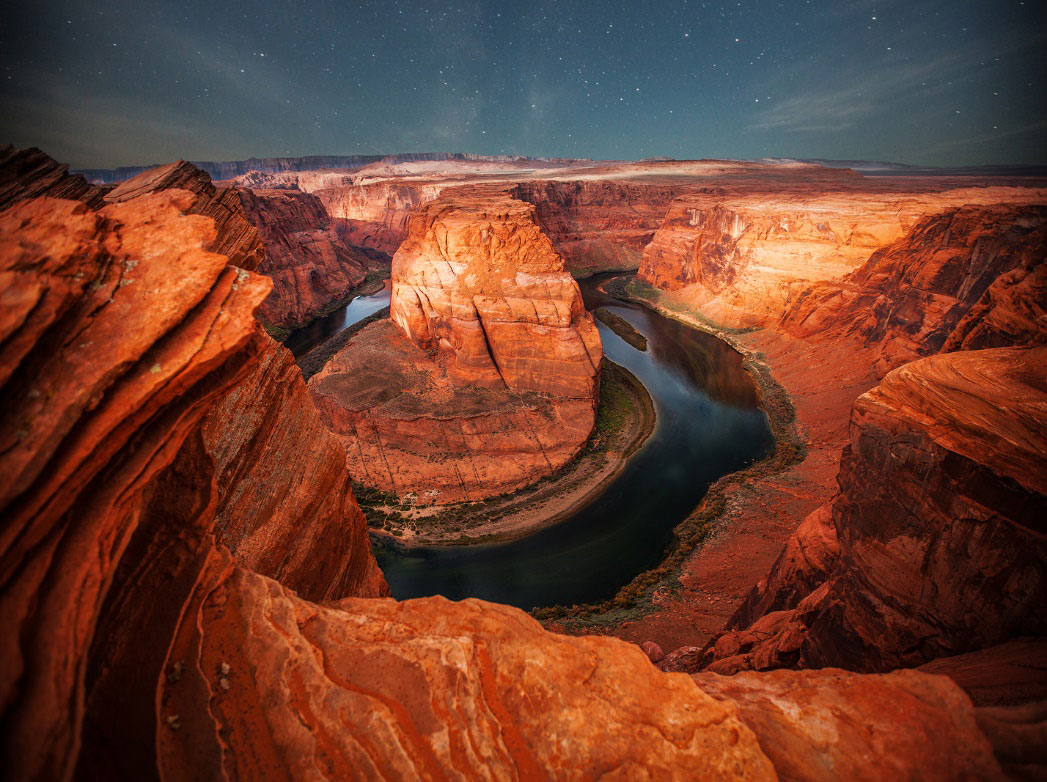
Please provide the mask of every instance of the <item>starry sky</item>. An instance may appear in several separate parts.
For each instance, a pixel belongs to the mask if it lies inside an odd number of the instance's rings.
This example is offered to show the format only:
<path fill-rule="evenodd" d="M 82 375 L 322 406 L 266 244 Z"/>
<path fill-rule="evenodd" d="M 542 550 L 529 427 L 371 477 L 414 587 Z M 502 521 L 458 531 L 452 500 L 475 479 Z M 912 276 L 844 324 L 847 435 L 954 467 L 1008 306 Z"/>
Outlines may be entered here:
<path fill-rule="evenodd" d="M 0 142 L 37 146 L 75 167 L 112 167 L 177 159 L 230 160 L 248 157 L 429 151 L 623 159 L 650 157 L 802 157 L 877 160 L 933 165 L 1047 163 L 1047 3 L 1039 0 L 844 0 L 620 2 L 596 0 L 312 2 L 213 0 L 7 0 L 0 35 Z"/>

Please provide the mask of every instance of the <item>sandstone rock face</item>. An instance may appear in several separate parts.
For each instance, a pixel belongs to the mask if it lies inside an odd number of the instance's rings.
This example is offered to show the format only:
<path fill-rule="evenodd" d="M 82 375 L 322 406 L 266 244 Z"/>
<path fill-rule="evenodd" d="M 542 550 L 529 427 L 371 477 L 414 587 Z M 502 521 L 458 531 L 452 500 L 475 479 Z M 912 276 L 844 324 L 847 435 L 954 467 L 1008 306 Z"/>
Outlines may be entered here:
<path fill-rule="evenodd" d="M 661 224 L 670 201 L 688 188 L 682 185 L 641 184 L 584 179 L 572 181 L 538 181 L 521 183 L 509 191 L 512 196 L 535 205 L 535 219 L 564 260 L 566 268 L 575 276 L 584 276 L 598 272 L 636 269 L 640 264 L 643 250 Z"/>
<path fill-rule="evenodd" d="M 332 429 L 344 438 L 351 472 L 363 483 L 414 497 L 421 504 L 477 500 L 520 488 L 554 472 L 579 453 L 594 425 L 602 347 L 595 325 L 583 306 L 580 291 L 549 242 L 532 220 L 533 207 L 497 193 L 446 196 L 424 208 L 413 220 L 411 233 L 393 260 L 391 322 L 372 324 L 359 333 L 308 383 L 312 394 Z"/>
<path fill-rule="evenodd" d="M 0 211 L 17 201 L 43 196 L 82 201 L 94 210 L 103 205 L 103 188 L 90 184 L 81 176 L 68 174 L 68 165 L 60 164 L 37 148 L 17 149 L 10 145 L 0 146 Z"/>
<path fill-rule="evenodd" d="M 873 251 L 902 237 L 920 218 L 964 204 L 1043 203 L 1047 194 L 1032 188 L 990 187 L 946 190 L 937 193 L 865 192 L 857 188 L 822 190 L 808 188 L 808 192 L 762 192 L 683 195 L 673 201 L 660 228 L 644 252 L 638 278 L 662 290 L 669 291 L 707 319 L 727 327 L 742 328 L 775 324 L 792 301 L 815 283 L 838 280 L 859 267 Z"/>
<path fill-rule="evenodd" d="M 837 498 L 800 528 L 764 583 L 758 586 L 731 623 L 732 629 L 707 647 L 704 662 L 720 673 L 747 668 L 846 666 L 853 670 L 878 671 L 917 665 L 936 658 L 995 645 L 1021 635 L 1042 635 L 1047 629 L 1044 527 L 1047 511 L 1047 348 L 968 351 L 935 356 L 903 366 L 854 403 L 850 444 L 842 457 Z"/>
<path fill-rule="evenodd" d="M 883 780 L 994 780 L 1003 778 L 990 744 L 981 731 L 969 699 L 961 689 L 947 679 L 904 670 L 884 675 L 858 675 L 839 670 L 828 669 L 819 671 L 777 671 L 760 674 L 745 672 L 729 677 L 706 672 L 692 676 L 702 690 L 712 696 L 738 705 L 742 720 L 752 729 L 781 779 L 807 782 L 845 780 L 876 782 Z M 939 739 L 944 732 L 954 737 L 947 746 Z"/>
<path fill-rule="evenodd" d="M 549 633 L 519 610 L 471 599 L 456 604 L 437 597 L 400 602 L 349 599 L 323 607 L 303 601 L 272 581 L 216 561 L 204 578 L 200 596 L 173 645 L 168 671 L 177 659 L 187 662 L 178 680 L 166 679 L 159 695 L 160 715 L 179 717 L 179 729 L 159 732 L 159 765 L 177 778 L 260 778 L 299 779 L 320 769 L 330 779 L 527 779 L 649 775 L 656 778 L 684 773 L 697 778 L 774 779 L 774 770 L 731 705 L 705 696 L 687 677 L 661 675 L 638 649 L 612 638 L 567 638 Z"/>
<path fill-rule="evenodd" d="M 274 291 L 258 311 L 259 318 L 265 323 L 289 328 L 306 322 L 343 298 L 366 277 L 369 259 L 357 249 L 346 244 L 339 235 L 322 203 L 315 195 L 292 190 L 240 190 L 239 195 L 247 218 L 256 228 L 265 250 L 265 259 L 258 269 L 274 281 Z"/>
<path fill-rule="evenodd" d="M 312 402 L 292 355 L 259 329 L 253 340 L 260 359 L 243 380 L 211 408 L 204 425 L 204 442 L 215 463 L 217 498 L 215 534 L 219 542 L 229 547 L 239 565 L 275 579 L 309 600 L 334 599 L 348 595 L 386 595 L 388 590 L 367 545 L 366 522 L 354 499 L 342 442 L 325 427 Z"/>
<path fill-rule="evenodd" d="M 5 298 L 0 333 L 0 388 L 5 442 L 0 465 L 8 478 L 0 491 L 2 580 L 0 608 L 10 631 L 0 646 L 0 694 L 5 730 L 0 749 L 12 779 L 70 778 L 137 778 L 150 766 L 155 726 L 155 686 L 169 641 L 206 554 L 215 547 L 211 534 L 216 510 L 225 504 L 214 488 L 215 465 L 203 442 L 202 421 L 223 399 L 235 416 L 241 412 L 227 395 L 258 368 L 259 352 L 268 349 L 258 333 L 252 313 L 272 287 L 266 279 L 229 265 L 227 257 L 204 250 L 217 240 L 212 219 L 184 213 L 198 203 L 198 194 L 177 189 L 150 193 L 93 212 L 77 202 L 44 198 L 20 202 L 0 216 L 0 274 Z M 380 589 L 356 508 L 348 494 L 348 535 L 356 536 L 349 560 L 329 569 L 330 584 L 375 595 Z M 223 491 L 241 492 L 240 503 L 262 502 L 250 492 L 261 476 L 277 474 L 270 464 L 253 463 L 245 476 L 234 449 L 226 454 Z M 297 532 L 331 525 L 322 513 L 347 495 L 310 502 L 300 494 L 277 502 L 276 514 L 298 507 Z M 265 427 L 254 432 L 256 459 L 298 459 L 306 473 L 304 450 L 293 452 Z M 272 554 L 257 546 L 246 554 L 310 585 L 294 568 L 294 550 Z M 249 427 L 239 421 L 226 431 L 245 435 Z M 315 464 L 304 483 L 324 474 Z M 106 746 L 130 747 L 125 754 L 108 751 Z M 328 440 L 327 455 L 339 453 Z"/>
<path fill-rule="evenodd" d="M 603 349 L 592 317 L 585 310 L 577 284 L 570 277 L 548 239 L 533 220 L 534 206 L 499 195 L 481 199 L 463 194 L 444 198 L 425 207 L 411 223 L 411 232 L 394 257 L 391 302 L 391 319 L 417 346 L 448 355 L 448 371 L 455 380 L 475 386 L 548 393 L 560 396 L 593 399 Z"/>
<path fill-rule="evenodd" d="M 360 482 L 402 495 L 414 494 L 416 504 L 439 504 L 480 499 L 520 488 L 557 469 L 575 456 L 586 441 L 594 423 L 593 400 L 478 387 L 461 383 L 445 366 L 409 340 L 388 320 L 370 325 L 356 335 L 308 384 L 313 400 L 331 429 L 343 437 L 350 473 Z"/>
<path fill-rule="evenodd" d="M 264 258 L 264 252 L 258 242 L 257 231 L 245 218 L 238 194 L 234 189 L 215 187 L 207 174 L 186 161 L 177 162 L 149 169 L 117 186 L 105 195 L 105 203 L 119 203 L 134 199 L 148 193 L 177 189 L 193 193 L 196 197 L 188 212 L 212 218 L 216 226 L 216 237 L 210 250 L 228 257 L 233 265 L 249 270 L 258 269 Z"/>
<path fill-rule="evenodd" d="M 92 699 L 99 670 L 86 682 L 95 625 L 104 622 L 103 603 L 112 607 L 113 583 L 131 537 L 151 508 L 158 528 L 208 514 L 209 482 L 176 494 L 160 509 L 154 494 L 161 482 L 179 483 L 172 470 L 181 446 L 187 442 L 196 462 L 209 460 L 199 447 L 198 422 L 214 398 L 234 383 L 251 357 L 252 311 L 270 290 L 268 281 L 229 266 L 226 258 L 203 250 L 215 237 L 211 220 L 181 213 L 193 203 L 193 194 L 180 191 L 145 196 L 132 205 L 112 205 L 94 213 L 76 202 L 46 199 L 22 202 L 0 216 L 5 299 L 3 335 L 3 485 L 0 496 L 4 522 L 0 555 L 5 575 L 0 600 L 7 630 L 0 651 L 0 701 L 6 726 L 0 750 L 11 779 L 68 778 L 75 764 L 85 698 Z M 180 548 L 190 561 L 198 547 L 194 526 L 187 522 L 181 542 L 175 537 L 170 559 L 159 552 L 123 577 L 139 582 L 160 581 Z M 102 654 L 116 665 L 127 657 L 112 639 Z"/>
<path fill-rule="evenodd" d="M 337 219 L 340 232 L 345 240 L 357 246 L 377 250 L 390 256 L 394 255 L 407 234 L 411 218 L 420 206 L 438 197 L 443 187 L 441 183 L 404 183 L 392 181 L 381 181 L 350 186 L 321 187 L 312 191 L 324 204 L 331 216 Z"/>
<path fill-rule="evenodd" d="M 943 350 L 1032 345 L 1047 342 L 1047 310 L 1047 206 L 965 207 L 922 220 L 902 238 L 873 254 L 863 266 L 840 281 L 814 286 L 800 294 L 782 318 L 782 328 L 799 337 L 816 341 L 849 337 L 864 345 L 876 345 L 883 371 L 919 357 Z"/>

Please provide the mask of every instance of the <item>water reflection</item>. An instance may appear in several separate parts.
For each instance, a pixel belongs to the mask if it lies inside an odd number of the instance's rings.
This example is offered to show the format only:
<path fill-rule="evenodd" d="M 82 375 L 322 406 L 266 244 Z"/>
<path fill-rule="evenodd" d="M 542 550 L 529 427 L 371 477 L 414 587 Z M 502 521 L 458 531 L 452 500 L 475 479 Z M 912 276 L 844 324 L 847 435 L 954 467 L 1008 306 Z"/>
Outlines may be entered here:
<path fill-rule="evenodd" d="M 292 353 L 296 359 L 301 357 L 331 336 L 389 305 L 390 301 L 390 281 L 386 279 L 382 290 L 370 296 L 357 296 L 327 315 L 314 320 L 305 326 L 292 332 L 283 343 Z"/>

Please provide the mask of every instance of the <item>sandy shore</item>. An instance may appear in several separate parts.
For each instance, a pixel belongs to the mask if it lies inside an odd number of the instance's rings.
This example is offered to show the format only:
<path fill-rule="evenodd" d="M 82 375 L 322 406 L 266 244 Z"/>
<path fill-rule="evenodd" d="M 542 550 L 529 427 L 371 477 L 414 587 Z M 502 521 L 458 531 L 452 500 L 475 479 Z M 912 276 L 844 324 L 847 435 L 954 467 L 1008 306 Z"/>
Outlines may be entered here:
<path fill-rule="evenodd" d="M 382 506 L 364 507 L 369 522 L 386 513 L 386 529 L 371 529 L 371 534 L 387 545 L 402 549 L 420 546 L 455 545 L 509 540 L 525 536 L 561 521 L 602 493 L 624 468 L 630 456 L 640 448 L 654 429 L 655 417 L 653 403 L 644 385 L 626 369 L 605 359 L 601 385 L 601 401 L 594 433 L 578 457 L 558 473 L 528 488 L 482 502 L 420 508 Z"/>

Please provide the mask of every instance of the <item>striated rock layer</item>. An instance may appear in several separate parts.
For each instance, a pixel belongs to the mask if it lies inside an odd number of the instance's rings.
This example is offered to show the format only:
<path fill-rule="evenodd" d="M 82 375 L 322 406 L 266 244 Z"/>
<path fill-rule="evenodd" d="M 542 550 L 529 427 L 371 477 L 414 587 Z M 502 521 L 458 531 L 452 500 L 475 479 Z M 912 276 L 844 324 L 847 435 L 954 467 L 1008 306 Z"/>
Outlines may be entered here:
<path fill-rule="evenodd" d="M 600 272 L 636 269 L 640 264 L 643 251 L 661 225 L 666 209 L 673 198 L 689 188 L 684 185 L 673 186 L 654 183 L 636 183 L 583 179 L 575 181 L 540 181 L 520 183 L 509 191 L 513 197 L 534 204 L 536 220 L 564 260 L 566 268 L 577 278 Z"/>
<path fill-rule="evenodd" d="M 470 385 L 592 399 L 603 350 L 595 324 L 584 307 L 579 288 L 571 278 L 549 240 L 533 220 L 534 206 L 502 196 L 480 197 L 466 194 L 449 196 L 429 205 L 412 220 L 411 232 L 394 257 L 390 319 L 419 347 L 445 355 L 453 379 Z"/>
<path fill-rule="evenodd" d="M 920 218 L 966 204 L 1042 203 L 1047 197 L 1043 189 L 998 187 L 946 189 L 940 192 L 868 191 L 804 185 L 793 182 L 791 191 L 682 195 L 671 203 L 663 224 L 645 250 L 638 276 L 642 281 L 668 292 L 710 321 L 727 327 L 742 328 L 774 325 L 785 312 L 790 302 L 815 284 L 839 279 L 858 268 L 873 251 L 901 238 Z"/>
<path fill-rule="evenodd" d="M 814 341 L 849 339 L 878 351 L 881 372 L 933 352 L 1008 346 L 1029 346 L 1047 341 L 1047 207 L 1043 206 L 965 207 L 921 220 L 905 236 L 872 254 L 863 266 L 840 281 L 812 286 L 791 303 L 782 319 L 781 328 L 799 337 Z"/>
<path fill-rule="evenodd" d="M 940 355 L 904 365 L 854 404 L 849 445 L 841 459 L 838 496 L 801 525 L 765 581 L 757 585 L 724 634 L 707 648 L 702 661 L 721 673 L 746 668 L 846 666 L 853 670 L 879 671 L 917 665 L 940 657 L 996 645 L 1018 636 L 1047 634 L 1044 522 L 1047 507 L 1047 348 L 981 350 Z"/>
<path fill-rule="evenodd" d="M 264 504 L 251 487 L 293 459 L 306 487 L 324 485 L 315 450 L 287 448 L 288 439 L 268 426 L 252 427 L 228 392 L 259 369 L 259 353 L 279 349 L 257 330 L 252 313 L 272 287 L 266 279 L 230 265 L 227 257 L 202 249 L 216 243 L 213 219 L 184 213 L 198 204 L 198 194 L 177 189 L 143 195 L 93 212 L 77 202 L 51 199 L 24 200 L 0 216 L 0 256 L 5 304 L 0 333 L 0 392 L 4 422 L 2 513 L 0 610 L 10 631 L 0 647 L 0 700 L 5 728 L 0 750 L 11 778 L 67 778 L 79 762 L 83 778 L 134 777 L 155 728 L 154 685 L 171 635 L 204 556 L 215 546 L 211 533 L 216 511 L 238 492 L 238 511 Z M 294 551 L 257 552 L 259 564 L 323 595 L 377 594 L 384 586 L 371 557 L 360 515 L 349 493 L 341 461 L 333 497 L 282 496 L 269 508 L 302 535 L 334 529 L 343 545 L 337 562 L 295 560 Z M 225 436 L 254 438 L 251 470 L 234 475 L 236 456 L 226 454 L 222 488 L 215 491 L 215 464 L 203 441 L 203 419 L 224 402 L 229 418 L 218 424 Z M 125 756 L 104 749 L 125 743 L 134 749 Z M 328 439 L 327 459 L 340 457 L 338 445 Z M 330 518 L 331 503 L 347 511 L 343 518 Z"/>
<path fill-rule="evenodd" d="M 345 243 L 334 226 L 324 206 L 315 195 L 292 190 L 239 190 L 239 196 L 247 219 L 256 227 L 265 250 L 265 259 L 258 269 L 273 280 L 274 289 L 257 313 L 264 323 L 290 329 L 308 321 L 343 299 L 365 279 L 370 259 L 356 248 Z"/>
<path fill-rule="evenodd" d="M 308 385 L 331 428 L 345 439 L 350 469 L 359 481 L 401 494 L 411 494 L 422 504 L 481 499 L 519 488 L 557 470 L 577 454 L 587 439 L 594 423 L 602 347 L 592 318 L 584 309 L 579 289 L 532 218 L 533 207 L 497 193 L 445 196 L 424 208 L 412 222 L 411 236 L 404 242 L 393 261 L 391 321 L 365 327 Z"/>
<path fill-rule="evenodd" d="M 177 189 L 194 193 L 195 199 L 187 212 L 210 217 L 216 224 L 216 238 L 208 250 L 227 256 L 232 264 L 247 270 L 257 270 L 264 261 L 265 254 L 258 241 L 257 231 L 246 219 L 237 191 L 229 188 L 215 188 L 207 174 L 186 161 L 180 161 L 150 169 L 120 184 L 105 195 L 105 203 L 119 203 L 134 199 L 148 193 Z"/>
<path fill-rule="evenodd" d="M 95 209 L 102 207 L 105 188 L 90 184 L 81 176 L 68 174 L 68 165 L 60 164 L 37 148 L 17 149 L 10 145 L 0 146 L 0 209 L 4 209 L 17 201 L 45 196 L 81 201 Z"/>
<path fill-rule="evenodd" d="M 312 397 L 331 429 L 343 437 L 350 471 L 357 481 L 403 495 L 412 494 L 419 504 L 459 502 L 493 496 L 527 485 L 570 461 L 586 441 L 594 423 L 593 400 L 468 385 L 453 377 L 445 365 L 408 340 L 390 321 L 375 323 L 357 334 L 308 384 Z"/>

